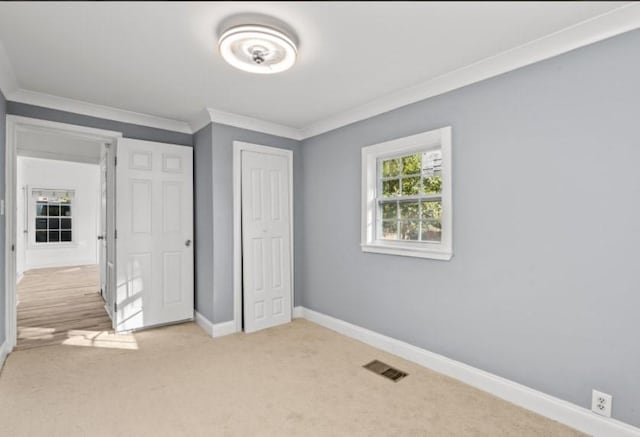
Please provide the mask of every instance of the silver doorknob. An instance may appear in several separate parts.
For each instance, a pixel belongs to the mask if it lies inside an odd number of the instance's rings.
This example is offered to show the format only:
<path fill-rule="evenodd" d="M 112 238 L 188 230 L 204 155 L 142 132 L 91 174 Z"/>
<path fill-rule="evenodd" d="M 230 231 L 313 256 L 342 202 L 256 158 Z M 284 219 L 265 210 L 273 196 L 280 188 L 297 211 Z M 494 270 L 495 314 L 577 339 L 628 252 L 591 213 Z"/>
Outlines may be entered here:
<path fill-rule="evenodd" d="M 191 240 L 189 239 L 185 241 L 185 246 L 188 247 L 191 245 Z"/>

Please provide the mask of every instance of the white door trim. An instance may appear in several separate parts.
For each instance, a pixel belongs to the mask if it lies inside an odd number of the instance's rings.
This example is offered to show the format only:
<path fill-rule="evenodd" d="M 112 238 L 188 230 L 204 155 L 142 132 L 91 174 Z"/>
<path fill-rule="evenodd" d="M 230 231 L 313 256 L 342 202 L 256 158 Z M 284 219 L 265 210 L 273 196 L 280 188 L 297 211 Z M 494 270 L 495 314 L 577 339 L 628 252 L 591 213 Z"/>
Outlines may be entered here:
<path fill-rule="evenodd" d="M 234 293 L 233 308 L 235 332 L 242 332 L 242 236 L 241 225 L 242 221 L 241 196 L 242 166 L 242 151 L 250 151 L 286 157 L 288 161 L 289 173 L 289 210 L 290 224 L 289 228 L 290 236 L 290 254 L 291 290 L 291 306 L 289 310 L 293 317 L 294 293 L 294 241 L 293 186 L 293 152 L 289 150 L 238 141 L 233 141 L 233 148 L 233 247 L 233 289 Z"/>
<path fill-rule="evenodd" d="M 6 222 L 5 231 L 5 307 L 6 338 L 7 352 L 11 351 L 16 344 L 17 336 L 16 287 L 17 282 L 16 271 L 16 251 L 11 249 L 16 246 L 16 192 L 17 184 L 16 177 L 17 155 L 17 133 L 21 131 L 33 130 L 63 132 L 78 137 L 88 137 L 113 143 L 122 136 L 121 132 L 106 130 L 13 115 L 6 115 L 5 178 L 5 218 Z"/>

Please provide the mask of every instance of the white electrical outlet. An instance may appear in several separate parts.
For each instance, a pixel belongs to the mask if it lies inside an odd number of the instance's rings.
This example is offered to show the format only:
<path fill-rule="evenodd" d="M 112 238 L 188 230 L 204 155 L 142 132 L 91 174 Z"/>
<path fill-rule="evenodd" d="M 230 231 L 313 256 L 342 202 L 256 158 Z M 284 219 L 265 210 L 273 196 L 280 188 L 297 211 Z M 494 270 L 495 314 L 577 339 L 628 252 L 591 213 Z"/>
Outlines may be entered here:
<path fill-rule="evenodd" d="M 596 390 L 592 390 L 592 411 L 600 415 L 607 417 L 611 417 L 612 403 L 612 396 L 608 394 Z"/>

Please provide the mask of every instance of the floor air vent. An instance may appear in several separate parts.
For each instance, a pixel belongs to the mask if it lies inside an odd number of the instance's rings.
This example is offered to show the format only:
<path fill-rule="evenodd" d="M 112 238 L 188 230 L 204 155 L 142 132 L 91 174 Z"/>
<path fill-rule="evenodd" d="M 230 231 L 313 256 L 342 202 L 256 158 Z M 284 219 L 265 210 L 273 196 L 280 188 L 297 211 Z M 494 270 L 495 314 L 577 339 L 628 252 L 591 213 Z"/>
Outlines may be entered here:
<path fill-rule="evenodd" d="M 387 378 L 395 382 L 396 382 L 405 377 L 408 376 L 408 373 L 401 371 L 390 366 L 378 360 L 375 360 L 363 366 L 365 368 L 371 371 Z"/>

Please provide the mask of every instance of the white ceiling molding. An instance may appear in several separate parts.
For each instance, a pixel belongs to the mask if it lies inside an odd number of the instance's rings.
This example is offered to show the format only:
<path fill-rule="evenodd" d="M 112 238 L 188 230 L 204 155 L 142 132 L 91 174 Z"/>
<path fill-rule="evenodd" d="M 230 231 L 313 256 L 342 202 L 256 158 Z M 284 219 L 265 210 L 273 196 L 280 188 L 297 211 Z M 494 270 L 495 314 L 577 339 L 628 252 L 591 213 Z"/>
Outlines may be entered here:
<path fill-rule="evenodd" d="M 630 3 L 523 45 L 516 47 L 416 85 L 372 100 L 366 103 L 312 123 L 302 128 L 296 128 L 252 117 L 211 108 L 205 108 L 195 117 L 187 122 L 119 109 L 22 89 L 18 88 L 18 83 L 4 48 L 0 45 L 0 87 L 8 100 L 112 120 L 191 134 L 212 122 L 224 124 L 297 140 L 302 140 L 359 121 L 508 72 L 614 36 L 640 27 L 640 3 Z"/>
<path fill-rule="evenodd" d="M 273 135 L 296 140 L 300 140 L 304 139 L 301 131 L 302 130 L 255 118 L 209 108 L 206 109 L 209 114 L 209 121 L 241 128 L 260 132 Z"/>
<path fill-rule="evenodd" d="M 5 49 L 0 41 L 0 89 L 6 98 L 8 94 L 13 92 L 17 89 L 19 85 L 14 71 Z"/>
<path fill-rule="evenodd" d="M 54 109 L 79 114 L 111 120 L 179 132 L 191 134 L 192 132 L 189 124 L 183 121 L 167 119 L 151 115 L 134 112 L 106 106 L 56 96 L 22 89 L 18 89 L 5 96 L 7 100 Z"/>
<path fill-rule="evenodd" d="M 9 100 L 22 103 L 111 120 L 191 134 L 196 132 L 211 122 L 218 123 L 297 140 L 303 140 L 301 131 L 294 128 L 250 117 L 209 108 L 204 109 L 188 123 L 120 109 L 51 95 L 22 89 L 18 89 L 5 96 Z"/>
<path fill-rule="evenodd" d="M 594 43 L 640 27 L 640 3 L 632 3 L 520 46 L 514 48 L 420 84 L 371 101 L 365 104 L 314 123 L 301 129 L 302 138 L 309 138 L 364 119 L 462 87 L 492 77 L 565 53 L 574 49 Z"/>
<path fill-rule="evenodd" d="M 208 108 L 203 108 L 199 113 L 190 120 L 189 124 L 193 133 L 197 132 L 212 122 L 210 114 Z"/>

